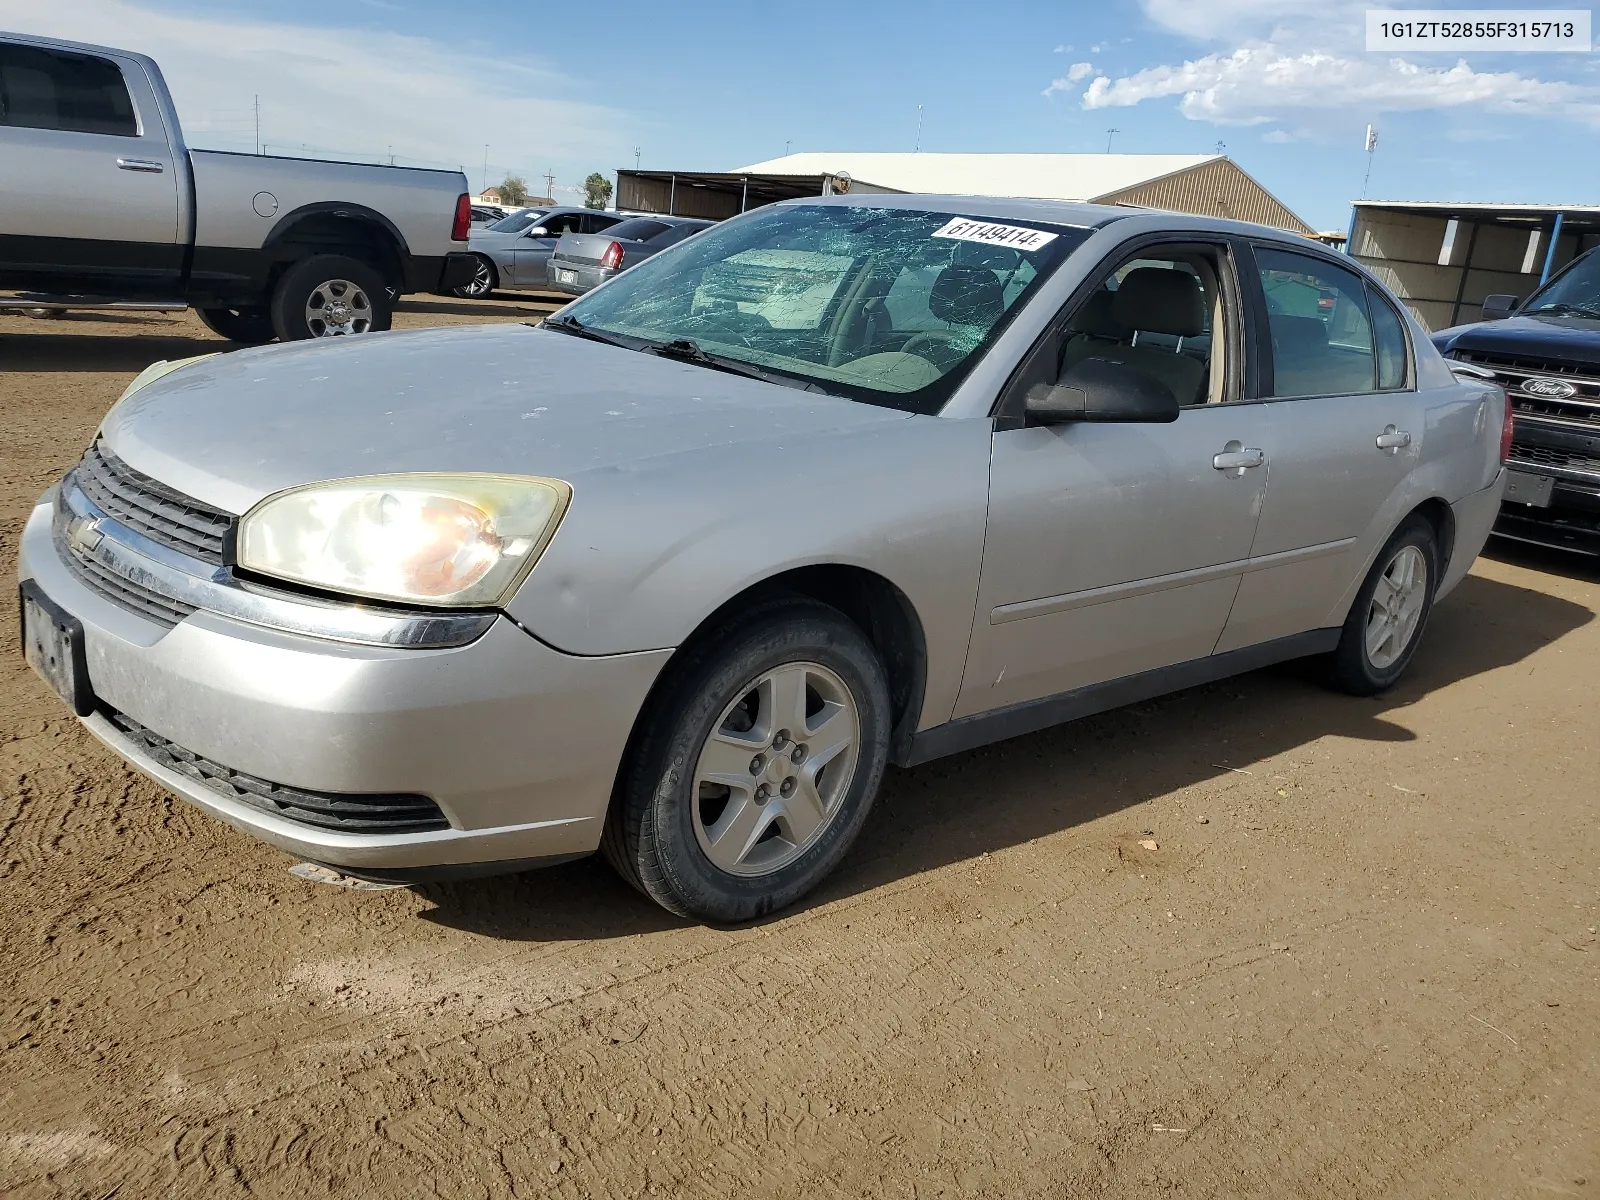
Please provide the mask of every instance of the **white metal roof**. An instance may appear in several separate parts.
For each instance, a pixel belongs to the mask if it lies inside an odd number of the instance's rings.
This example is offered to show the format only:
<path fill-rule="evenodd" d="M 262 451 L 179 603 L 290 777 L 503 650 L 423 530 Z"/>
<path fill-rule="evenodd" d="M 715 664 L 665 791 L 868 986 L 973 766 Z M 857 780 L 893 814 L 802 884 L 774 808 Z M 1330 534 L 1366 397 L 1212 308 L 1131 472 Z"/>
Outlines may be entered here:
<path fill-rule="evenodd" d="M 1386 210 L 1419 211 L 1503 213 L 1507 214 L 1528 213 L 1553 213 L 1585 214 L 1600 213 L 1600 206 L 1585 204 L 1510 203 L 1439 201 L 1393 201 L 1360 199 L 1352 202 L 1355 207 Z"/>
<path fill-rule="evenodd" d="M 1216 155 L 1144 154 L 947 153 L 908 153 L 802 152 L 738 168 L 734 173 L 805 175 L 849 174 L 853 179 L 906 192 L 1028 197 L 1067 200 L 1095 200 L 1223 157 Z"/>

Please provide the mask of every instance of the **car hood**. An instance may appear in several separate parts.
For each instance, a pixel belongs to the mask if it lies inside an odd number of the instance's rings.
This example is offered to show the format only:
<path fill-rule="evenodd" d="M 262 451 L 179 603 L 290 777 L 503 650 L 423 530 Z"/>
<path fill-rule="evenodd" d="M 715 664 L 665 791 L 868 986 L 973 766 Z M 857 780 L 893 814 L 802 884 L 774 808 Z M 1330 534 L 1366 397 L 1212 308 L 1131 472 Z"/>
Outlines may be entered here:
<path fill-rule="evenodd" d="M 216 355 L 162 377 L 112 408 L 101 426 L 106 445 L 131 466 L 192 497 L 239 514 L 265 496 L 288 487 L 352 476 L 411 471 L 485 471 L 560 477 L 572 483 L 598 472 L 631 470 L 681 453 L 752 443 L 736 460 L 760 471 L 760 443 L 778 447 L 908 417 L 904 412 L 751 379 L 523 325 L 480 325 L 273 346 Z"/>
<path fill-rule="evenodd" d="M 1528 315 L 1449 328 L 1435 333 L 1432 340 L 1444 352 L 1481 352 L 1531 358 L 1593 369 L 1600 360 L 1600 321 L 1576 316 Z"/>

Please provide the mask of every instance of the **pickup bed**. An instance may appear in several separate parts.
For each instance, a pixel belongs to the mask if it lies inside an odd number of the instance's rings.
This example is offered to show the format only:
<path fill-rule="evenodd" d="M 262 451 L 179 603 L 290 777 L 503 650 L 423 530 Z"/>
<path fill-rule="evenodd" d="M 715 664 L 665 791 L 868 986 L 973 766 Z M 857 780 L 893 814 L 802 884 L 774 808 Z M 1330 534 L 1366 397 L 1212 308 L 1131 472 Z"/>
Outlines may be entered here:
<path fill-rule="evenodd" d="M 387 329 L 395 299 L 407 292 L 448 290 L 471 279 L 475 261 L 465 253 L 471 211 L 462 173 L 188 149 L 161 71 L 153 60 L 138 53 L 0 32 L 0 288 L 26 293 L 0 302 L 10 308 L 193 307 L 217 334 L 247 344 Z"/>

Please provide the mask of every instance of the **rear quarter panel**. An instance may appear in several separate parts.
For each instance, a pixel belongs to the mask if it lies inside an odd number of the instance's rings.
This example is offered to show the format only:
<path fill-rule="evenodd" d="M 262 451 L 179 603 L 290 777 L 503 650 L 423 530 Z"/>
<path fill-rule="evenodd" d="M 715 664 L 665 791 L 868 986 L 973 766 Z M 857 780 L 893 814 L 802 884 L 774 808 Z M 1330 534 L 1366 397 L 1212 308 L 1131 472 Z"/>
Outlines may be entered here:
<path fill-rule="evenodd" d="M 574 500 L 557 535 L 507 610 L 539 638 L 568 653 L 595 655 L 680 646 L 713 611 L 742 591 L 793 568 L 819 564 L 850 564 L 881 575 L 901 590 L 919 617 L 927 647 L 926 686 L 918 729 L 949 719 L 959 690 L 972 624 L 986 518 L 991 421 L 915 416 L 851 430 L 701 449 L 573 477 Z"/>
<path fill-rule="evenodd" d="M 450 234 L 457 198 L 468 189 L 464 175 L 452 172 L 262 156 L 214 151 L 190 151 L 196 191 L 196 246 L 258 250 L 277 227 L 304 206 L 342 203 L 373 210 L 386 219 L 402 237 L 404 250 L 415 256 L 437 256 L 465 248 L 465 243 L 451 241 Z M 270 215 L 259 214 L 254 198 L 267 191 L 276 201 L 263 207 Z"/>

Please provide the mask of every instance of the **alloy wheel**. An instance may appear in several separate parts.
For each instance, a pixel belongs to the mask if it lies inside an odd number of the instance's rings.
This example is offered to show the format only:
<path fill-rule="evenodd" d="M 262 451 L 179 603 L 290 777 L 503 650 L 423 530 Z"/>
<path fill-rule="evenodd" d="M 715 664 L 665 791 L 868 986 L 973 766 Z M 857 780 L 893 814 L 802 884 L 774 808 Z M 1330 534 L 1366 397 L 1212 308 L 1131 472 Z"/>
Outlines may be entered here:
<path fill-rule="evenodd" d="M 815 662 L 794 662 L 774 667 L 750 682 L 718 718 L 699 755 L 694 774 L 694 830 L 701 849 L 717 868 L 740 877 L 765 876 L 788 866 L 818 840 L 837 815 L 851 784 L 859 755 L 861 719 L 855 699 L 837 673 Z"/>
<path fill-rule="evenodd" d="M 1422 617 L 1428 594 L 1428 562 L 1422 550 L 1412 544 L 1399 549 L 1381 574 L 1374 590 L 1365 628 L 1365 644 L 1369 662 L 1374 669 L 1384 671 L 1399 660 L 1409 647 Z"/>
<path fill-rule="evenodd" d="M 364 290 L 354 283 L 343 279 L 331 279 L 313 288 L 305 306 L 306 323 L 313 337 L 338 336 L 366 333 L 373 327 L 373 310 L 371 302 Z"/>

